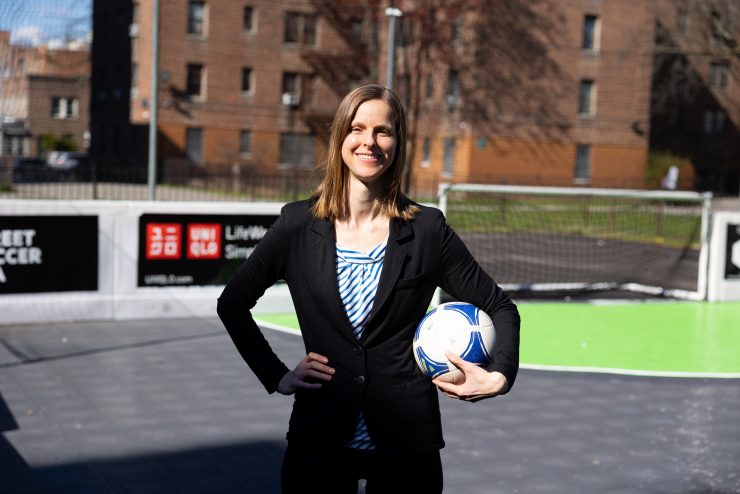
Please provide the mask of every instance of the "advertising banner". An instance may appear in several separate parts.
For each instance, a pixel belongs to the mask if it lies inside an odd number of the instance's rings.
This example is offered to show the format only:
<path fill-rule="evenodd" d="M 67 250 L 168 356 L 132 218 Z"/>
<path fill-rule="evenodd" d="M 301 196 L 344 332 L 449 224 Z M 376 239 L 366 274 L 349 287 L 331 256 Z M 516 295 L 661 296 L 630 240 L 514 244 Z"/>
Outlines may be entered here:
<path fill-rule="evenodd" d="M 42 293 L 49 292 L 89 291 L 98 291 L 98 215 L 88 215 L 60 216 L 54 215 L 37 216 L 0 216 L 0 294 Z"/>
<path fill-rule="evenodd" d="M 169 286 L 202 286 L 226 284 L 240 264 L 250 255 L 278 215 L 214 214 L 142 214 L 139 218 L 138 287 Z"/>

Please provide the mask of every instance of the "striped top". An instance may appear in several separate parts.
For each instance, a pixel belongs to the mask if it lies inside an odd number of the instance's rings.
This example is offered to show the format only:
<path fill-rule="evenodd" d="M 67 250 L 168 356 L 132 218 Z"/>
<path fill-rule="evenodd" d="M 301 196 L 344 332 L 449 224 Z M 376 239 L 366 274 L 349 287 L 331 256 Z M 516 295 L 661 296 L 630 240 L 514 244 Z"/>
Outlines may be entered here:
<path fill-rule="evenodd" d="M 356 251 L 336 246 L 337 262 L 337 276 L 339 293 L 352 327 L 355 338 L 359 340 L 364 330 L 373 305 L 383 265 L 387 242 L 383 242 L 366 254 Z M 369 435 L 365 422 L 364 415 L 360 412 L 357 428 L 353 437 L 347 446 L 351 448 L 362 449 L 374 449 L 375 447 Z"/>

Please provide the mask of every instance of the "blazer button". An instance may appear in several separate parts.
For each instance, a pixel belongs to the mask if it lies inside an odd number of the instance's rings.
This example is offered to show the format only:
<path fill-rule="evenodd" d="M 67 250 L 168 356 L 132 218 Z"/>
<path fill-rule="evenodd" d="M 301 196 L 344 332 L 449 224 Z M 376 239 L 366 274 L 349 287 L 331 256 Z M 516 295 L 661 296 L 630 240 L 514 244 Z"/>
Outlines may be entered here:
<path fill-rule="evenodd" d="M 355 354 L 360 355 L 364 352 L 363 351 L 362 347 L 358 346 L 354 346 L 353 350 Z"/>
<path fill-rule="evenodd" d="M 361 375 L 355 377 L 355 382 L 358 384 L 363 385 L 366 381 L 365 377 Z"/>

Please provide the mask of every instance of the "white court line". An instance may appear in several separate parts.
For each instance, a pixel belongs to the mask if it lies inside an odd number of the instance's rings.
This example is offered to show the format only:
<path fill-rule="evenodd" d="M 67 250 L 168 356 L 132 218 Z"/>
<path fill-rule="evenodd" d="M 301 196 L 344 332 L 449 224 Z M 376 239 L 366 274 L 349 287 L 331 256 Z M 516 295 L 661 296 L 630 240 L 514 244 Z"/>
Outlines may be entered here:
<path fill-rule="evenodd" d="M 640 370 L 577 366 L 542 365 L 538 364 L 520 364 L 520 368 L 524 369 L 545 371 L 579 373 L 598 373 L 624 375 L 630 376 L 653 377 L 689 378 L 740 379 L 740 373 L 687 372 Z M 301 334 L 299 330 L 255 319 L 255 322 L 262 327 L 298 336 Z"/>

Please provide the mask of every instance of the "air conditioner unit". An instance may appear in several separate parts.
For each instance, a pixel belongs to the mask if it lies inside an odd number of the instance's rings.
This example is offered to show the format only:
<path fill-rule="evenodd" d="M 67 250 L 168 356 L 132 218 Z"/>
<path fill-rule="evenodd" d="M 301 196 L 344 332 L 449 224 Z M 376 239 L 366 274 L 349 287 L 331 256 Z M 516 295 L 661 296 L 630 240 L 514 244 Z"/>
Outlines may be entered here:
<path fill-rule="evenodd" d="M 131 23 L 129 26 L 129 37 L 134 38 L 138 37 L 139 33 L 139 27 L 138 23 Z"/>
<path fill-rule="evenodd" d="M 282 98 L 282 102 L 284 106 L 295 107 L 299 106 L 300 100 L 300 95 L 296 94 L 288 93 L 283 93 Z"/>

